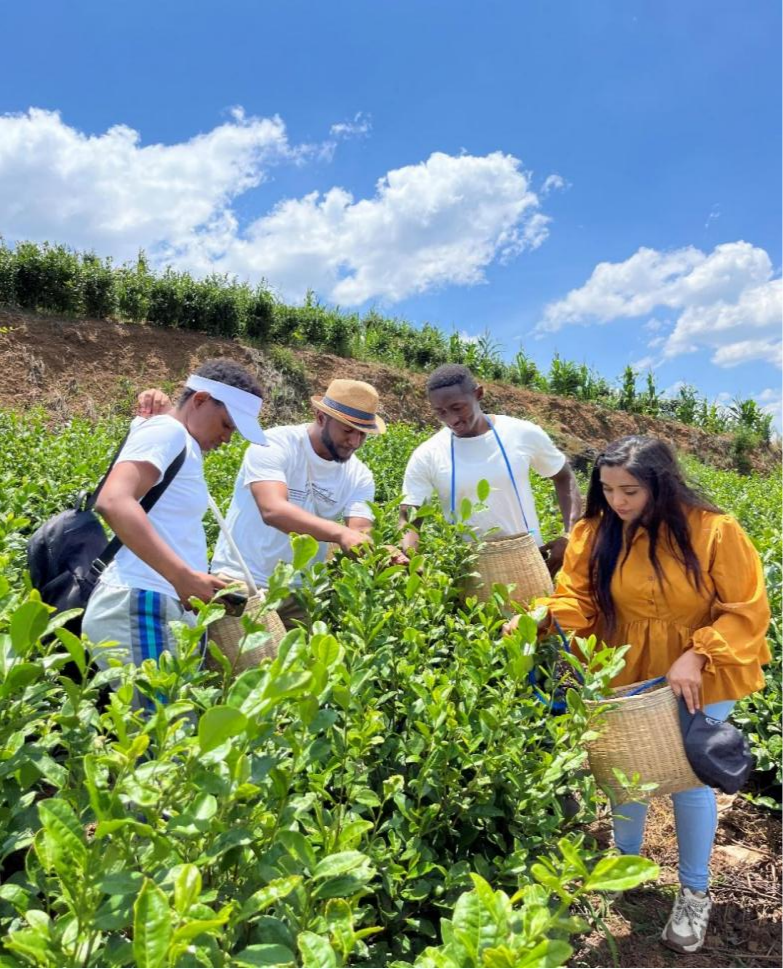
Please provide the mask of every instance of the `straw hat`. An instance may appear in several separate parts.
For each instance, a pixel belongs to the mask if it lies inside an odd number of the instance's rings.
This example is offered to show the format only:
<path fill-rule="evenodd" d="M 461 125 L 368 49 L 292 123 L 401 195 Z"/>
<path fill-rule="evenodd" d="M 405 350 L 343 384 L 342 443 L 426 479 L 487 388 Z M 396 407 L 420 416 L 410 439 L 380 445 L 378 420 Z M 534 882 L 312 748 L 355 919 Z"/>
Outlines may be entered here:
<path fill-rule="evenodd" d="M 315 408 L 356 430 L 370 434 L 383 434 L 386 429 L 385 421 L 377 414 L 379 406 L 379 398 L 376 389 L 366 382 L 347 379 L 333 379 L 323 396 L 311 396 L 311 402 Z"/>

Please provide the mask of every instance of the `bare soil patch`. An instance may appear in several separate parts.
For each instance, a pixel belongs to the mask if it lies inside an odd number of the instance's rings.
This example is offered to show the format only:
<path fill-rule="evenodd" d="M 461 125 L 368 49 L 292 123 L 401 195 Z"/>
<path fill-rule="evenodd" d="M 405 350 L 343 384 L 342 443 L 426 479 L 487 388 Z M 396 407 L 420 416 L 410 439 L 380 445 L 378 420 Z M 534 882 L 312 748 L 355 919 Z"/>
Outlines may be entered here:
<path fill-rule="evenodd" d="M 192 368 L 209 357 L 230 356 L 254 369 L 268 393 L 264 419 L 268 425 L 301 418 L 310 411 L 309 394 L 321 393 L 334 376 L 366 380 L 378 388 L 386 419 L 436 427 L 424 391 L 426 376 L 372 362 L 348 359 L 311 350 L 291 350 L 290 357 L 304 368 L 304 381 L 274 366 L 269 352 L 236 341 L 212 338 L 204 334 L 141 325 L 34 314 L 6 308 L 0 310 L 0 406 L 20 411 L 39 405 L 49 411 L 54 422 L 76 415 L 96 416 L 111 410 L 126 412 L 134 395 L 146 387 L 162 385 L 174 391 Z M 679 448 L 719 467 L 730 467 L 730 439 L 672 422 L 610 410 L 600 406 L 505 385 L 488 383 L 486 401 L 490 411 L 530 419 L 544 426 L 578 466 L 587 467 L 597 452 L 610 440 L 631 433 L 654 433 Z M 770 470 L 780 460 L 776 452 L 760 450 L 751 457 L 758 470 Z"/>

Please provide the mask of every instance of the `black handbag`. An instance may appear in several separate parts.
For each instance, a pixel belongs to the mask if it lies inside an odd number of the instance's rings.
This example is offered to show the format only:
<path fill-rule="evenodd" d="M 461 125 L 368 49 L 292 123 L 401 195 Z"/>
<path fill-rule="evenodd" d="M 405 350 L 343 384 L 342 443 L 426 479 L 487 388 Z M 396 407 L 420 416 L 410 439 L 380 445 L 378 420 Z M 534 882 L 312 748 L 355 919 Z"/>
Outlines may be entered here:
<path fill-rule="evenodd" d="M 82 492 L 77 498 L 75 505 L 50 518 L 37 529 L 27 542 L 27 565 L 33 587 L 39 590 L 43 601 L 55 607 L 56 613 L 76 608 L 84 609 L 104 569 L 110 564 L 124 543 L 116 536 L 107 543 L 106 533 L 93 507 L 127 439 L 127 434 L 96 489 L 91 493 Z M 144 496 L 140 503 L 146 514 L 150 511 L 166 490 L 186 459 L 186 449 L 184 447 L 165 472 L 163 479 Z M 81 631 L 81 615 L 67 622 L 67 628 L 78 635 Z"/>

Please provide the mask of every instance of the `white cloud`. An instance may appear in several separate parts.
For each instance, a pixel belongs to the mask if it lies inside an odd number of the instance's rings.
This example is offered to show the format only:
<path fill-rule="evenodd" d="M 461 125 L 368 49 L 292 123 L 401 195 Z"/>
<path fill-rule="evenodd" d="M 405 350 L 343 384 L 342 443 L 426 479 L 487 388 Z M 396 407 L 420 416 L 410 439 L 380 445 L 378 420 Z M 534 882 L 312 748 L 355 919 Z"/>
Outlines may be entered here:
<path fill-rule="evenodd" d="M 426 162 L 390 171 L 378 181 L 374 197 L 356 200 L 342 187 L 280 202 L 272 212 L 252 223 L 242 235 L 234 230 L 221 237 L 217 248 L 214 237 L 197 238 L 177 255 L 181 263 L 203 269 L 213 268 L 252 278 L 265 277 L 287 297 L 301 296 L 309 286 L 340 305 L 357 305 L 373 297 L 393 301 L 442 285 L 473 285 L 484 281 L 486 267 L 496 259 L 505 260 L 540 245 L 547 236 L 547 217 L 538 212 L 539 202 L 516 158 L 498 152 L 482 157 L 433 153 Z"/>
<path fill-rule="evenodd" d="M 686 382 L 682 380 L 677 380 L 671 385 L 663 390 L 661 394 L 663 397 L 672 398 L 676 397 L 680 390 L 687 386 Z"/>
<path fill-rule="evenodd" d="M 66 124 L 57 112 L 32 109 L 25 114 L 0 116 L 0 230 L 7 238 L 57 241 L 127 260 L 144 247 L 155 264 L 171 264 L 197 272 L 220 271 L 255 280 L 263 278 L 288 298 L 298 298 L 311 287 L 325 298 L 350 306 L 375 298 L 393 301 L 439 286 L 483 283 L 486 269 L 494 260 L 506 261 L 542 244 L 548 234 L 549 218 L 540 211 L 540 201 L 518 159 L 498 151 L 484 156 L 433 154 L 425 161 L 390 171 L 378 180 L 374 196 L 356 199 L 341 186 L 284 200 L 245 226 L 234 209 L 235 200 L 267 178 L 271 166 L 330 156 L 338 138 L 360 135 L 371 123 L 363 114 L 332 127 L 332 138 L 318 145 L 291 145 L 282 119 L 248 117 L 237 107 L 227 122 L 189 140 L 171 145 L 143 145 L 140 133 L 120 124 L 99 135 L 87 135 Z"/>
<path fill-rule="evenodd" d="M 783 396 L 780 388 L 767 388 L 754 397 L 760 405 L 763 412 L 773 415 L 773 422 L 779 434 L 783 425 Z"/>
<path fill-rule="evenodd" d="M 65 242 L 77 248 L 92 248 L 122 259 L 135 256 L 139 246 L 154 250 L 159 244 L 182 244 L 200 230 L 225 223 L 231 200 L 261 182 L 269 165 L 299 154 L 289 145 L 282 119 L 246 117 L 240 109 L 233 110 L 231 120 L 186 142 L 170 145 L 142 145 L 139 133 L 124 125 L 114 126 L 103 134 L 88 136 L 65 124 L 57 112 L 32 109 L 25 114 L 0 116 L 0 229 L 7 238 Z"/>
<path fill-rule="evenodd" d="M 537 328 L 539 332 L 554 332 L 567 325 L 605 324 L 617 319 L 644 316 L 659 307 L 679 312 L 673 328 L 662 345 L 664 357 L 669 358 L 704 348 L 713 350 L 712 361 L 722 367 L 757 359 L 779 359 L 781 316 L 781 278 L 774 276 L 771 260 L 765 250 L 742 241 L 717 246 L 709 255 L 691 246 L 666 253 L 643 247 L 623 263 L 599 263 L 587 282 L 564 298 L 548 305 Z"/>
<path fill-rule="evenodd" d="M 478 335 L 471 334 L 464 330 L 459 332 L 459 337 L 462 342 L 468 344 L 477 344 L 480 338 Z"/>
<path fill-rule="evenodd" d="M 704 227 L 706 230 L 710 227 L 713 222 L 718 220 L 722 214 L 718 203 L 715 203 L 707 217 Z"/>
<path fill-rule="evenodd" d="M 631 363 L 632 368 L 638 372 L 653 369 L 656 365 L 656 358 L 650 355 L 641 358 Z"/>
<path fill-rule="evenodd" d="M 779 367 L 783 366 L 783 360 L 781 356 L 783 350 L 780 341 L 747 340 L 732 343 L 717 349 L 712 358 L 712 362 L 724 367 L 731 367 L 754 360 L 762 360 L 775 364 Z"/>
<path fill-rule="evenodd" d="M 551 173 L 544 181 L 541 187 L 540 192 L 541 198 L 546 197 L 550 192 L 558 190 L 565 190 L 570 188 L 570 183 L 564 177 L 557 173 Z"/>
<path fill-rule="evenodd" d="M 366 115 L 362 112 L 357 112 L 352 121 L 335 123 L 330 128 L 330 135 L 336 138 L 341 138 L 362 137 L 368 135 L 372 128 L 372 124 L 370 116 Z"/>

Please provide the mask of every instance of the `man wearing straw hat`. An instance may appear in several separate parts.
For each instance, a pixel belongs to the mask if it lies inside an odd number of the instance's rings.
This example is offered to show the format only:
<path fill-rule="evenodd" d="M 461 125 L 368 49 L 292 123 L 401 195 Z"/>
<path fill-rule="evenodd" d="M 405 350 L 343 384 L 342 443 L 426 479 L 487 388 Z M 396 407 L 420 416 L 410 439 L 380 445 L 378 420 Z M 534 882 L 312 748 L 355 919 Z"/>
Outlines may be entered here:
<path fill-rule="evenodd" d="M 405 471 L 401 512 L 401 528 L 408 528 L 411 512 L 436 493 L 445 514 L 456 512 L 465 496 L 475 503 L 478 482 L 484 478 L 490 483 L 491 491 L 484 510 L 474 514 L 469 523 L 481 533 L 489 532 L 499 536 L 530 532 L 538 542 L 550 572 L 555 575 L 562 563 L 567 537 L 543 544 L 529 476 L 530 468 L 553 481 L 566 534 L 581 515 L 581 498 L 574 474 L 564 454 L 557 449 L 545 431 L 531 422 L 507 416 L 487 416 L 480 405 L 485 391 L 465 365 L 449 364 L 438 368 L 428 378 L 426 389 L 434 413 L 445 427 L 413 452 Z M 414 548 L 418 545 L 418 531 L 409 529 L 403 541 L 403 549 Z"/>
<path fill-rule="evenodd" d="M 242 580 L 245 573 L 238 552 L 259 588 L 267 588 L 270 575 L 278 563 L 292 561 L 291 533 L 310 535 L 319 541 L 317 560 L 324 561 L 329 542 L 348 552 L 371 540 L 369 534 L 373 519 L 369 503 L 373 500 L 375 488 L 371 471 L 354 455 L 368 434 L 384 434 L 386 425 L 378 413 L 379 401 L 377 391 L 369 384 L 358 380 L 334 379 L 324 395 L 310 397 L 315 413 L 312 423 L 277 427 L 266 431 L 267 447 L 248 446 L 240 468 L 226 520 L 235 548 L 221 533 L 212 561 L 212 572 Z M 139 396 L 140 413 L 153 413 L 166 407 L 168 399 L 158 391 L 148 391 Z M 290 596 L 277 611 L 287 626 L 304 616 Z"/>

